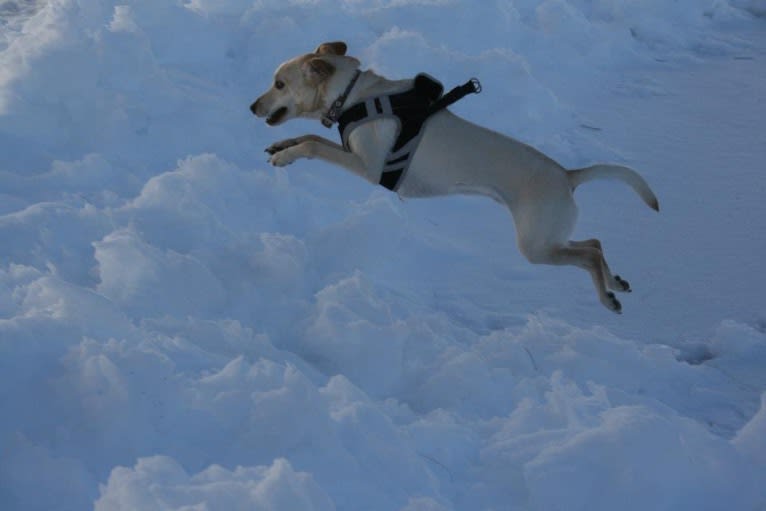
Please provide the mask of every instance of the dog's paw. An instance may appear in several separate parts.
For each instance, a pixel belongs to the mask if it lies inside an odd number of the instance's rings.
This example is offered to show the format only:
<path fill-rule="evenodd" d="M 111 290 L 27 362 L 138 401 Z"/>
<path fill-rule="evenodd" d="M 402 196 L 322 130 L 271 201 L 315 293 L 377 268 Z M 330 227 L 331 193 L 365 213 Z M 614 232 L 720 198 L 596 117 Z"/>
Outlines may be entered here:
<path fill-rule="evenodd" d="M 629 282 L 623 279 L 618 275 L 614 276 L 615 285 L 614 289 L 617 291 L 626 292 L 632 292 Z"/>
<path fill-rule="evenodd" d="M 269 158 L 269 162 L 273 165 L 277 167 L 283 167 L 288 165 L 292 163 L 300 156 L 294 151 L 287 148 L 279 151 L 275 153 Z"/>
<path fill-rule="evenodd" d="M 616 297 L 613 292 L 607 292 L 602 302 L 608 309 L 618 314 L 622 314 L 622 305 Z"/>
<path fill-rule="evenodd" d="M 297 144 L 301 142 L 297 139 L 288 139 L 276 142 L 264 150 L 270 155 L 274 155 L 290 147 L 297 145 Z"/>

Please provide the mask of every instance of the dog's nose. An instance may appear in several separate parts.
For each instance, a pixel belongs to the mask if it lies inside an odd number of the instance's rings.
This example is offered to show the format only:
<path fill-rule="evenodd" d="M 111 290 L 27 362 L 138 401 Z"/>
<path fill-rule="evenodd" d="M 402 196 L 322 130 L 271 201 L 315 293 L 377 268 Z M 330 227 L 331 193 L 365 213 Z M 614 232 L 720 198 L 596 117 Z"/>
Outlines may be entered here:
<path fill-rule="evenodd" d="M 258 116 L 258 109 L 260 108 L 261 104 L 261 98 L 259 98 L 254 101 L 256 102 L 251 105 L 250 106 L 250 111 L 254 113 L 252 114 Z"/>

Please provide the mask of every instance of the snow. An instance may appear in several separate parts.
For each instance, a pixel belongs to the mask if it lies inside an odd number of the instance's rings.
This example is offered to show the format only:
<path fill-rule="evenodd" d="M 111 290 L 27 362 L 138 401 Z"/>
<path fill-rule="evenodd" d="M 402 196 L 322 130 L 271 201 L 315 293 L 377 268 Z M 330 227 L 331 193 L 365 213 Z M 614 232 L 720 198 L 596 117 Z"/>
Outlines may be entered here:
<path fill-rule="evenodd" d="M 763 164 L 766 159 L 766 35 L 762 0 L 649 1 L 503 0 L 482 3 L 459 0 L 196 0 L 157 2 L 98 0 L 13 0 L 0 3 L 0 508 L 4 510 L 453 510 L 760 509 L 766 506 L 766 284 L 762 261 L 766 248 Z M 319 161 L 299 161 L 287 169 L 269 168 L 263 149 L 276 140 L 309 132 L 335 137 L 317 123 L 297 121 L 271 129 L 247 110 L 282 61 L 338 38 L 367 66 L 393 78 L 428 72 L 450 87 L 478 75 L 485 90 L 454 105 L 454 112 L 532 144 L 572 169 L 605 160 L 637 167 L 658 194 L 662 209 L 658 216 L 618 184 L 593 183 L 578 189 L 579 237 L 600 237 L 612 267 L 633 284 L 620 317 L 600 306 L 587 276 L 577 269 L 529 265 L 517 252 L 510 217 L 492 201 L 472 196 L 406 201 Z"/>

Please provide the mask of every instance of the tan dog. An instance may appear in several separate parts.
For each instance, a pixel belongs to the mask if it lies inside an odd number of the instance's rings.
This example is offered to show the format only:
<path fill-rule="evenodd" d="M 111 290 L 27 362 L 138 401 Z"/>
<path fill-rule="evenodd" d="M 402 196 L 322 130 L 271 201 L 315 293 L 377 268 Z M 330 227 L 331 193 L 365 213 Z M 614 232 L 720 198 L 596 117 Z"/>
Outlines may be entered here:
<path fill-rule="evenodd" d="M 401 197 L 426 197 L 457 193 L 486 195 L 507 206 L 513 215 L 520 252 L 532 263 L 579 266 L 590 273 L 601 303 L 614 312 L 621 312 L 621 304 L 610 290 L 627 292 L 631 289 L 626 281 L 612 274 L 605 260 L 599 240 L 573 241 L 569 239 L 578 215 L 572 192 L 580 183 L 598 178 L 617 178 L 630 185 L 650 208 L 659 210 L 657 198 L 641 176 L 627 167 L 603 164 L 576 170 L 568 170 L 537 150 L 516 140 L 469 122 L 444 109 L 431 116 L 424 126 L 424 132 L 406 174 L 396 190 Z M 256 116 L 265 118 L 268 125 L 276 125 L 296 117 L 321 119 L 339 97 L 348 92 L 344 105 L 348 107 L 368 99 L 404 91 L 412 88 L 413 80 L 390 81 L 368 70 L 360 73 L 356 82 L 352 83 L 360 64 L 358 60 L 345 55 L 347 46 L 341 42 L 321 44 L 314 52 L 294 58 L 279 66 L 270 89 L 252 104 L 251 109 Z M 398 135 L 397 120 L 384 118 L 358 124 L 348 136 L 348 149 L 317 135 L 308 135 L 275 143 L 268 148 L 271 164 L 284 167 L 300 158 L 318 158 L 345 168 L 373 183 L 379 183 L 386 158 Z"/>

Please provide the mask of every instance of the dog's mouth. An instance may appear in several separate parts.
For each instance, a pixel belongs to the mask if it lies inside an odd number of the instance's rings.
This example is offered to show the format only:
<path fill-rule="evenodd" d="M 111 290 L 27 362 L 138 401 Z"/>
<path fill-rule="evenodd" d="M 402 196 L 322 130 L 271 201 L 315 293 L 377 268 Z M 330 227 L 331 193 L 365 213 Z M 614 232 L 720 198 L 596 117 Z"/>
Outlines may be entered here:
<path fill-rule="evenodd" d="M 281 107 L 269 115 L 266 120 L 267 124 L 272 126 L 277 124 L 284 118 L 288 111 L 287 107 Z"/>

